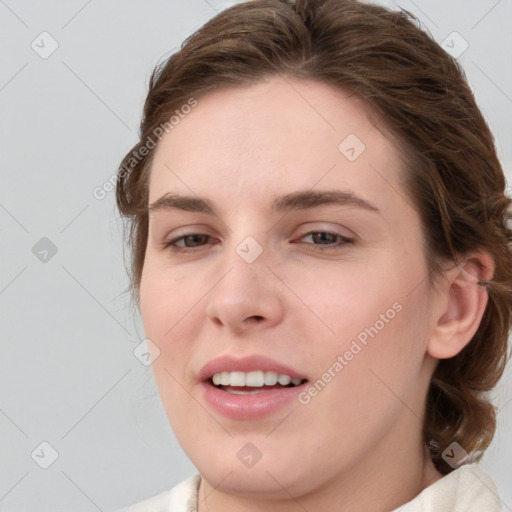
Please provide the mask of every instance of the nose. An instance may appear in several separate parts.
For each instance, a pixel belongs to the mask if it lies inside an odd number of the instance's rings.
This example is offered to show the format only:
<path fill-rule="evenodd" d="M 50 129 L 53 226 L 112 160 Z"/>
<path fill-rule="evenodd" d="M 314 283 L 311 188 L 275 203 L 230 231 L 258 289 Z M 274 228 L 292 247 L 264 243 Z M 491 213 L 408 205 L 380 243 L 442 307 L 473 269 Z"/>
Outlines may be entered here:
<path fill-rule="evenodd" d="M 205 311 L 206 317 L 218 328 L 225 328 L 238 335 L 255 330 L 267 329 L 277 324 L 282 320 L 284 313 L 284 286 L 269 265 L 270 259 L 265 249 L 253 262 L 246 258 L 243 252 L 229 249 L 229 254 L 223 257 L 222 273 L 220 278 L 207 297 L 207 303 Z"/>

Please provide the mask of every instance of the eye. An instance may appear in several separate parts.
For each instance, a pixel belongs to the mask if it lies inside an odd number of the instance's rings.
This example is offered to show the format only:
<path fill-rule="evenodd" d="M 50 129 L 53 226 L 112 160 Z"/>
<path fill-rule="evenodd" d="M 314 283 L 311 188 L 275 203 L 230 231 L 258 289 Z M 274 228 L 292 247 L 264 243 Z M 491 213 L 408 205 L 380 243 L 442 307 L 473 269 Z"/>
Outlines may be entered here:
<path fill-rule="evenodd" d="M 305 242 L 309 245 L 315 246 L 315 250 L 325 251 L 326 250 L 333 250 L 344 247 L 353 243 L 353 239 L 344 236 L 337 232 L 323 231 L 312 231 L 303 235 L 300 239 L 304 239 L 310 236 L 313 243 Z M 173 252 L 194 252 L 195 248 L 199 248 L 207 244 L 212 237 L 206 234 L 198 233 L 191 233 L 166 241 L 162 245 L 163 249 L 169 249 Z"/>
<path fill-rule="evenodd" d="M 354 240 L 345 236 L 341 235 L 340 233 L 327 231 L 312 231 L 302 236 L 301 239 L 309 237 L 313 240 L 313 244 L 307 244 L 310 245 L 314 245 L 315 249 L 322 250 L 334 250 L 341 247 L 345 247 L 347 245 L 352 244 Z"/>
<path fill-rule="evenodd" d="M 174 252 L 190 252 L 194 251 L 194 247 L 200 247 L 204 245 L 212 237 L 206 234 L 198 233 L 192 233 L 190 234 L 184 235 L 165 242 L 162 245 L 164 249 L 169 249 Z M 178 244 L 183 241 L 184 245 Z"/>

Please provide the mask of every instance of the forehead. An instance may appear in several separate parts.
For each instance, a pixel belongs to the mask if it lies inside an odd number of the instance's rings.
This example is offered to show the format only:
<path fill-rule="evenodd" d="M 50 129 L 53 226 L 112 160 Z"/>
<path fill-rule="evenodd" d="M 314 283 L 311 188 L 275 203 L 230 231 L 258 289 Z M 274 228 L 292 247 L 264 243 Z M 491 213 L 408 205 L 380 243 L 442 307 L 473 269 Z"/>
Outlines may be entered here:
<path fill-rule="evenodd" d="M 403 163 L 386 131 L 376 124 L 376 118 L 369 118 L 363 103 L 354 96 L 318 81 L 276 77 L 245 87 L 223 87 L 198 98 L 198 103 L 159 143 L 154 156 L 150 179 L 150 203 L 168 191 L 187 195 L 214 196 L 221 202 L 270 202 L 270 195 L 301 189 L 323 188 L 341 188 L 357 192 L 359 196 L 396 200 L 399 177 Z"/>

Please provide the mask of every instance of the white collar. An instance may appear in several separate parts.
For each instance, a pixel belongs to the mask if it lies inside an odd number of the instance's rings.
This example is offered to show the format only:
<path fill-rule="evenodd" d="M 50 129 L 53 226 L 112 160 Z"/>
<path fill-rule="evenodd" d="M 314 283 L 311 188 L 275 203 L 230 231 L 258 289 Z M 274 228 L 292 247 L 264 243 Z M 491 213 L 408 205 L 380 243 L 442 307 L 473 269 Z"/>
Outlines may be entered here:
<path fill-rule="evenodd" d="M 499 512 L 501 503 L 495 486 L 491 478 L 482 471 L 476 462 L 461 466 L 422 491 L 418 496 L 391 512 Z M 143 502 L 139 508 L 136 504 L 125 512 L 188 512 L 197 510 L 198 500 L 198 494 L 201 478 L 199 474 L 195 474 L 184 480 L 168 491 Z"/>

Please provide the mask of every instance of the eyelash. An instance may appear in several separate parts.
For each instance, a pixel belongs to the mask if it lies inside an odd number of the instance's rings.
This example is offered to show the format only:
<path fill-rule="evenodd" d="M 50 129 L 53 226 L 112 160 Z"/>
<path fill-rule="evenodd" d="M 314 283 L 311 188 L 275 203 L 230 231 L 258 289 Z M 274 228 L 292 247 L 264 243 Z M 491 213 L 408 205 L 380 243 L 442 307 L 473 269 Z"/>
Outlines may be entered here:
<path fill-rule="evenodd" d="M 344 236 L 336 232 L 326 231 L 311 231 L 304 234 L 301 238 L 312 235 L 323 234 L 331 235 L 340 239 L 342 243 L 322 247 L 323 244 L 307 244 L 315 246 L 315 250 L 322 251 L 330 251 L 342 248 L 348 245 L 353 244 L 354 240 Z M 173 252 L 178 253 L 186 253 L 195 252 L 197 248 L 183 247 L 176 245 L 177 242 L 189 237 L 200 236 L 205 236 L 209 238 L 213 238 L 211 236 L 201 233 L 193 233 L 184 235 L 165 242 L 161 245 L 163 249 L 169 249 Z M 196 246 L 200 248 L 201 246 Z"/>

